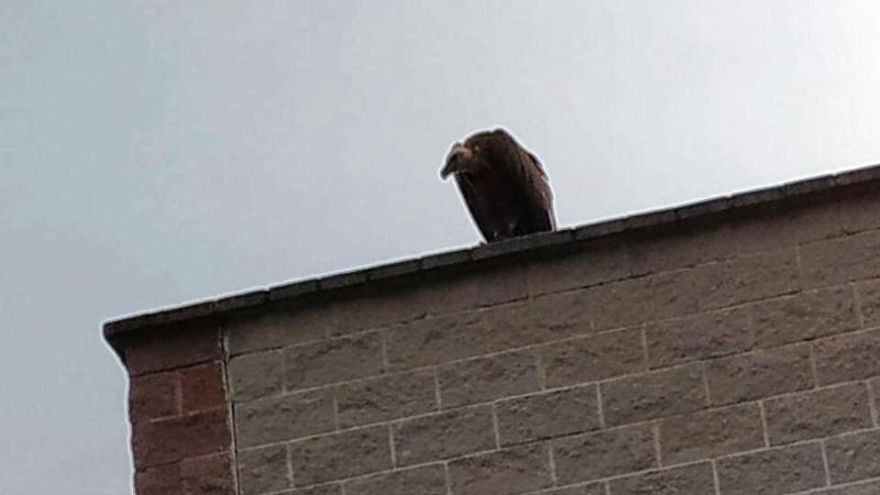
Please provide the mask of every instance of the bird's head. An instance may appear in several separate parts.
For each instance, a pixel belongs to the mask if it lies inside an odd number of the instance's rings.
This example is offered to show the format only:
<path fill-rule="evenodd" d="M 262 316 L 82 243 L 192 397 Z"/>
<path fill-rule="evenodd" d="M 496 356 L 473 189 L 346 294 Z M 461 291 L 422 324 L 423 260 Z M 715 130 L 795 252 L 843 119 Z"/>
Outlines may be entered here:
<path fill-rule="evenodd" d="M 466 172 L 472 167 L 474 161 L 475 155 L 474 151 L 468 146 L 457 141 L 452 147 L 446 158 L 445 164 L 440 173 L 442 179 L 446 179 L 450 175 Z"/>

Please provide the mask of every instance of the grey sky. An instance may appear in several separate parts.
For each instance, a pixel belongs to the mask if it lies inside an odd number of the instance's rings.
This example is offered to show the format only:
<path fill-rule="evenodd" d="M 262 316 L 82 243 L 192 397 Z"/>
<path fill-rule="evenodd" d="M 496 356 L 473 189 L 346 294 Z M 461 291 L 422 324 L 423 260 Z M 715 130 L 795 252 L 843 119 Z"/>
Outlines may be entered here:
<path fill-rule="evenodd" d="M 452 183 L 442 183 L 437 174 L 450 143 L 477 129 L 503 124 L 544 160 L 556 194 L 559 223 L 565 227 L 880 161 L 880 4 L 875 0 L 480 0 L 262 1 L 200 0 L 3 0 L 0 4 L 0 362 L 0 425 L 0 494 L 9 495 L 48 493 L 115 495 L 131 492 L 124 372 L 98 335 L 104 318 L 238 290 L 475 243 L 479 239 Z"/>

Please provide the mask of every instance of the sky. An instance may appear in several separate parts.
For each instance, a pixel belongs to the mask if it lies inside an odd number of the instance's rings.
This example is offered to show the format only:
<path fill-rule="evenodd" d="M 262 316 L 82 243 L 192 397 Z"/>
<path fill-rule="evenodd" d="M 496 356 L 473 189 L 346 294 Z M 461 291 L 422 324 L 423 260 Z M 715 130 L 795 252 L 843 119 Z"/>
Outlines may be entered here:
<path fill-rule="evenodd" d="M 438 173 L 450 144 L 476 130 L 504 126 L 541 158 L 550 177 L 560 226 L 574 226 L 880 162 L 880 3 L 875 0 L 332 0 L 233 0 L 1 0 L 0 5 L 0 421 L 0 494 L 120 495 L 132 492 L 124 370 L 101 338 L 100 326 L 106 319 L 261 286 L 471 245 L 480 241 L 454 185 L 440 181 Z"/>

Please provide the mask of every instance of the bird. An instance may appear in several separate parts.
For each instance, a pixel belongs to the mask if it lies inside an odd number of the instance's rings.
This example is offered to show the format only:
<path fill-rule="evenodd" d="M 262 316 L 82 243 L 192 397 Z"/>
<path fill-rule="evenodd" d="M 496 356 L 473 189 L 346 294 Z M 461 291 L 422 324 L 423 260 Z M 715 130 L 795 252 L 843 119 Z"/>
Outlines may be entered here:
<path fill-rule="evenodd" d="M 506 130 L 500 128 L 476 132 L 464 140 L 453 144 L 440 171 L 441 180 L 446 180 L 449 176 L 453 176 L 474 222 L 487 243 L 535 233 L 553 231 L 556 227 L 552 193 L 547 175 L 537 157 L 522 146 Z"/>

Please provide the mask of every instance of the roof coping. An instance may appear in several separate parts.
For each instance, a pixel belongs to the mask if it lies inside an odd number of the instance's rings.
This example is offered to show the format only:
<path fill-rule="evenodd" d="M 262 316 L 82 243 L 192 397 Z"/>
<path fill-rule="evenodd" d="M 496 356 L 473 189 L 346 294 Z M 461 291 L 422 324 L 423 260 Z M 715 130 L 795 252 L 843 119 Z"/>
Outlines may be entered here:
<path fill-rule="evenodd" d="M 112 344 L 119 338 L 151 327 L 261 306 L 269 302 L 289 301 L 309 295 L 329 292 L 423 272 L 463 266 L 483 260 L 505 257 L 569 245 L 620 233 L 664 227 L 700 218 L 732 215 L 737 211 L 779 203 L 788 200 L 880 182 L 880 164 L 857 169 L 716 198 L 667 209 L 658 210 L 551 232 L 535 234 L 472 247 L 332 274 L 327 276 L 267 287 L 170 308 L 109 320 L 104 325 L 104 336 Z"/>

